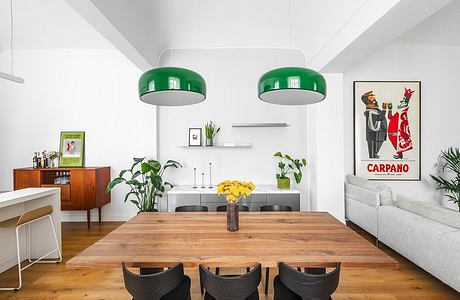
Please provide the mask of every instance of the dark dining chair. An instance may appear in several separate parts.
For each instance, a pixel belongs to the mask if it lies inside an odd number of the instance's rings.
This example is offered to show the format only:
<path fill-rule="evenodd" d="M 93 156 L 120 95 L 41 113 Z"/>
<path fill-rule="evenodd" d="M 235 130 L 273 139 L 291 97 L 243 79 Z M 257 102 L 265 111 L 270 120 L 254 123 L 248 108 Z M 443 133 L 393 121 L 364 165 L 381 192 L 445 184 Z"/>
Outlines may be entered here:
<path fill-rule="evenodd" d="M 338 287 L 340 274 L 341 264 L 337 262 L 335 269 L 329 273 L 321 274 L 311 274 L 300 272 L 290 267 L 284 263 L 279 263 L 279 275 L 276 276 L 274 280 L 274 300 L 323 300 L 332 299 L 331 296 Z"/>
<path fill-rule="evenodd" d="M 261 278 L 261 265 L 259 264 L 248 273 L 241 275 L 229 275 L 221 276 L 214 274 L 202 265 L 199 266 L 200 281 L 205 291 L 205 295 L 204 300 L 259 300 L 258 288 Z"/>
<path fill-rule="evenodd" d="M 190 278 L 186 275 L 184 275 L 183 263 L 179 264 L 174 267 L 162 272 L 148 275 L 141 275 L 133 273 L 127 269 L 127 268 L 124 262 L 122 265 L 125 287 L 134 299 L 132 300 L 190 300 L 191 298 L 190 290 L 191 282 Z"/>
<path fill-rule="evenodd" d="M 222 206 L 218 206 L 216 210 L 218 211 L 216 212 L 226 212 L 227 210 L 227 205 L 220 205 Z M 249 207 L 244 205 L 239 205 L 239 211 L 247 212 L 249 211 Z"/>
<path fill-rule="evenodd" d="M 175 212 L 206 212 L 208 211 L 208 207 L 207 206 L 195 205 L 187 205 L 185 206 L 179 206 L 175 208 Z"/>
<path fill-rule="evenodd" d="M 292 211 L 292 207 L 288 206 L 278 205 L 264 205 L 266 206 L 261 206 L 260 209 L 261 212 L 283 212 Z"/>
<path fill-rule="evenodd" d="M 261 212 L 288 212 L 292 211 L 292 207 L 288 206 L 276 205 L 264 205 L 266 206 L 261 206 L 260 209 Z M 268 295 L 269 287 L 270 270 L 267 266 L 266 270 L 265 283 L 265 294 Z"/>

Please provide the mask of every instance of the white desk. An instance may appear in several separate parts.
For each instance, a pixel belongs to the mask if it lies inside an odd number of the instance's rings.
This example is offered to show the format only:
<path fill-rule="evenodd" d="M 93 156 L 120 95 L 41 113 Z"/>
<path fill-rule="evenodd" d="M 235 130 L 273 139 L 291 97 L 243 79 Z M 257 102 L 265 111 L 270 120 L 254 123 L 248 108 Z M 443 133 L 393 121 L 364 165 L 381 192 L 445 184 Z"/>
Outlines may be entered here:
<path fill-rule="evenodd" d="M 53 210 L 52 217 L 58 239 L 61 249 L 61 221 L 60 198 L 60 188 L 29 188 L 0 194 L 0 221 L 8 219 L 17 216 L 26 211 L 48 205 L 53 205 Z M 37 258 L 53 249 L 55 244 L 54 239 L 48 219 L 42 219 L 32 224 L 31 231 L 32 240 L 31 241 L 31 254 L 32 258 Z M 15 234 L 15 230 L 0 228 L 0 273 L 16 265 L 17 261 Z M 21 259 L 26 259 L 27 251 L 29 248 L 28 242 L 27 225 L 20 230 L 20 237 Z M 58 254 L 52 254 L 48 258 L 57 258 Z"/>
<path fill-rule="evenodd" d="M 223 205 L 226 203 L 223 196 L 218 197 L 216 185 L 210 188 L 206 185 L 203 189 L 199 186 L 196 188 L 190 185 L 179 185 L 181 186 L 176 186 L 167 192 L 167 197 L 160 198 L 160 211 L 168 211 L 173 212 L 177 206 L 188 205 L 201 205 L 208 206 L 210 211 L 214 211 L 218 205 Z M 284 205 L 291 206 L 295 210 L 300 210 L 300 191 L 294 187 L 290 189 L 279 189 L 274 185 L 257 185 L 251 196 L 242 200 L 242 204 L 250 207 L 250 210 L 257 211 L 261 205 Z"/>

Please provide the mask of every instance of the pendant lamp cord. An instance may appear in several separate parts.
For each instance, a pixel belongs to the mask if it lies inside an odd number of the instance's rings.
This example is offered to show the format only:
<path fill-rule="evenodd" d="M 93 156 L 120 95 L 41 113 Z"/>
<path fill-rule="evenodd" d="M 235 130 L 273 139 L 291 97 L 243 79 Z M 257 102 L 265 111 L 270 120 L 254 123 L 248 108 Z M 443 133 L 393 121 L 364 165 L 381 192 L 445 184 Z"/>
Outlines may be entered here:
<path fill-rule="evenodd" d="M 14 25 L 13 18 L 13 0 L 10 0 L 10 42 L 11 60 L 11 67 L 10 65 L 11 70 L 11 74 L 14 75 L 14 66 L 13 68 L 14 62 L 13 43 L 13 23 Z"/>
<path fill-rule="evenodd" d="M 170 26 L 170 38 L 171 42 L 170 57 L 170 65 L 174 66 L 173 61 L 173 54 L 174 36 L 174 32 L 173 28 L 174 24 L 174 0 L 171 0 L 170 2 L 171 6 L 170 7 L 171 14 L 170 21 L 171 19 Z"/>
<path fill-rule="evenodd" d="M 289 0 L 288 3 L 288 11 L 289 27 L 289 49 L 292 49 L 292 24 L 291 7 L 291 0 Z"/>

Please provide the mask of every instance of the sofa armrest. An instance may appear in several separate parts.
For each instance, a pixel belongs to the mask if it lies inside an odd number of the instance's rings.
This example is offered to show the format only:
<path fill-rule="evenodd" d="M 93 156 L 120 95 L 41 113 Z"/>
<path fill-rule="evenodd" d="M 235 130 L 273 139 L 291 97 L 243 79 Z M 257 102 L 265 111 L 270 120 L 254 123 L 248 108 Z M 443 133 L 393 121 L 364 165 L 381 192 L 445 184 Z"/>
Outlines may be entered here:
<path fill-rule="evenodd" d="M 379 192 L 372 191 L 347 183 L 345 183 L 345 196 L 346 198 L 355 200 L 372 207 L 376 208 L 380 206 L 381 205 L 380 196 Z"/>

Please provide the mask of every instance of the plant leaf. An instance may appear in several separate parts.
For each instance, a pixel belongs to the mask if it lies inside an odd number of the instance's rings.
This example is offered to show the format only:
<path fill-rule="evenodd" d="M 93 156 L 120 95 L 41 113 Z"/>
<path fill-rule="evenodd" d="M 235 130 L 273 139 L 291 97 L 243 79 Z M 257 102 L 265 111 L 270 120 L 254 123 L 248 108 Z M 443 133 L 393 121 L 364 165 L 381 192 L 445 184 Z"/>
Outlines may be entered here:
<path fill-rule="evenodd" d="M 278 157 L 282 158 L 283 157 L 281 152 L 277 152 L 273 155 L 276 157 Z"/>
<path fill-rule="evenodd" d="M 106 189 L 106 192 L 110 192 L 115 186 L 121 183 L 127 181 L 123 178 L 118 177 L 114 179 L 108 184 L 108 185 Z"/>

